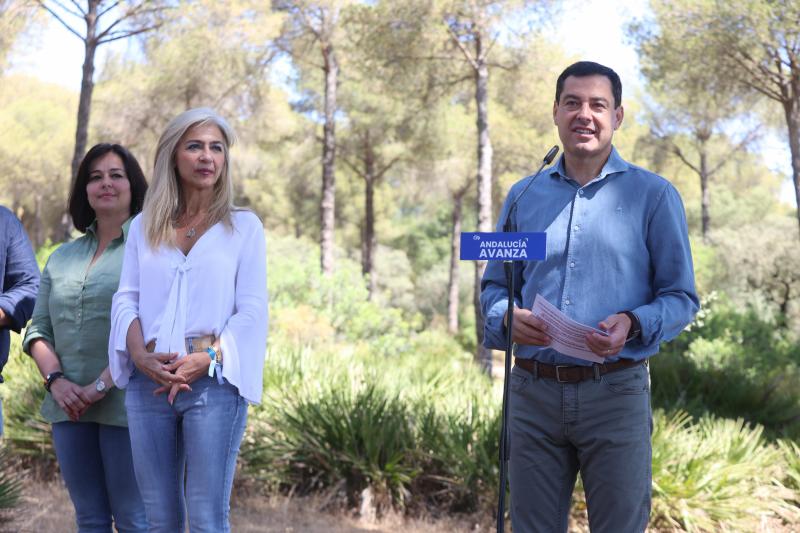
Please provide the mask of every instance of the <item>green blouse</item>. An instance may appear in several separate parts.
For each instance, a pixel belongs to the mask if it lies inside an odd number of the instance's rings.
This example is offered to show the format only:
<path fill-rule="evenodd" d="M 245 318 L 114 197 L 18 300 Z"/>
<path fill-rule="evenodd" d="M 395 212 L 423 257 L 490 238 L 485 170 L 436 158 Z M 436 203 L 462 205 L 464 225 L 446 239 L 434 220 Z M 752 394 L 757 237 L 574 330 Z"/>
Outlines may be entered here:
<path fill-rule="evenodd" d="M 128 229 L 130 220 L 123 225 L 123 235 L 112 241 L 90 268 L 90 263 L 98 245 L 95 221 L 88 227 L 84 236 L 62 245 L 52 253 L 44 269 L 32 318 L 23 340 L 23 350 L 30 355 L 30 342 L 41 337 L 52 345 L 59 359 L 66 378 L 81 386 L 94 382 L 108 365 L 108 343 L 112 298 L 118 287 Z M 91 405 L 79 419 L 83 422 L 93 422 L 117 426 L 127 426 L 123 391 L 113 386 L 103 399 Z M 41 408 L 42 415 L 51 423 L 69 421 L 68 417 L 48 392 Z"/>

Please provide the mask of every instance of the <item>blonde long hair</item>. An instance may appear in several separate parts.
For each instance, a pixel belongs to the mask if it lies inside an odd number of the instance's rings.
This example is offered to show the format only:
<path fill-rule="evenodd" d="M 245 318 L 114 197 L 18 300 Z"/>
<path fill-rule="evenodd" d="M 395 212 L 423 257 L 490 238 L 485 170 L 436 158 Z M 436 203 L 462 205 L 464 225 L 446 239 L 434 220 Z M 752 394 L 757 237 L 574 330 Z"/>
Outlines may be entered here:
<path fill-rule="evenodd" d="M 224 164 L 219 178 L 214 186 L 214 198 L 205 220 L 209 227 L 222 220 L 228 228 L 232 228 L 231 212 L 236 209 L 233 203 L 233 187 L 230 172 L 230 159 L 229 150 L 235 141 L 235 133 L 227 121 L 210 108 L 194 108 L 181 113 L 170 122 L 159 139 L 156 151 L 152 181 L 145 198 L 142 215 L 144 230 L 148 244 L 155 250 L 162 244 L 174 244 L 173 225 L 186 207 L 176 168 L 175 159 L 178 143 L 187 130 L 193 127 L 211 124 L 215 125 L 220 129 L 224 142 Z"/>

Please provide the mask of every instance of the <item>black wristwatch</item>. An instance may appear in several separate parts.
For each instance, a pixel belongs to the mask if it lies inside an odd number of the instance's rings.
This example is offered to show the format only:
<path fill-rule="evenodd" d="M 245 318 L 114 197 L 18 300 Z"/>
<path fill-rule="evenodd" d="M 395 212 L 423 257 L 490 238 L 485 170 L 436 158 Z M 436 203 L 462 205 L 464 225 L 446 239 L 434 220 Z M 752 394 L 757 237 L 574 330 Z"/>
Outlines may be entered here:
<path fill-rule="evenodd" d="M 641 332 L 641 328 L 640 323 L 638 319 L 635 314 L 630 311 L 623 311 L 622 313 L 626 315 L 630 320 L 631 324 L 626 341 L 627 342 L 635 339 L 640 336 Z"/>
<path fill-rule="evenodd" d="M 44 384 L 44 388 L 50 393 L 52 383 L 58 379 L 64 377 L 64 373 L 61 371 L 55 371 L 50 373 L 46 376 Z"/>

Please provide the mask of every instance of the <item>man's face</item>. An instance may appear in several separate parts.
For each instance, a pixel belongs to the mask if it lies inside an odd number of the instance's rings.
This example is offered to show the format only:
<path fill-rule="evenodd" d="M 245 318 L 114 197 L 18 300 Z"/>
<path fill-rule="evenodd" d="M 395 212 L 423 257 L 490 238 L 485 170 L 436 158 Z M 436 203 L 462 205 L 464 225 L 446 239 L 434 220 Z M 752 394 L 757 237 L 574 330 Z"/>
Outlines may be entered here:
<path fill-rule="evenodd" d="M 622 105 L 615 109 L 611 83 L 607 77 L 600 75 L 592 75 L 580 77 L 570 76 L 564 80 L 564 86 L 559 101 L 554 103 L 553 115 L 565 153 L 569 156 L 582 159 L 606 159 L 610 153 L 613 133 L 623 121 L 623 110 Z"/>

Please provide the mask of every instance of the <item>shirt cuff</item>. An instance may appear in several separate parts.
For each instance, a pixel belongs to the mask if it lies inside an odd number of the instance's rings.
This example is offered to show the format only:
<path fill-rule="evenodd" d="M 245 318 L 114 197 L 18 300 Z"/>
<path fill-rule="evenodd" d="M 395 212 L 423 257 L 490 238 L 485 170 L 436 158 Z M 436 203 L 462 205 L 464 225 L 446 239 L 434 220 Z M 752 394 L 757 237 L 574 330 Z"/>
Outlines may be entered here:
<path fill-rule="evenodd" d="M 504 324 L 503 321 L 508 308 L 508 299 L 501 299 L 494 303 L 485 317 L 484 332 L 484 347 L 492 349 L 505 350 L 507 342 L 507 329 Z"/>
<path fill-rule="evenodd" d="M 108 356 L 109 362 L 109 368 L 113 382 L 116 387 L 121 389 L 125 388 L 134 369 L 134 365 L 127 348 L 127 334 L 131 324 L 137 317 L 136 313 L 123 311 L 117 316 L 112 318 L 113 322 L 109 336 Z"/>
<path fill-rule="evenodd" d="M 662 334 L 662 320 L 660 315 L 649 306 L 643 306 L 631 311 L 639 320 L 640 327 L 641 331 L 638 340 L 644 346 L 651 346 L 660 342 Z"/>

